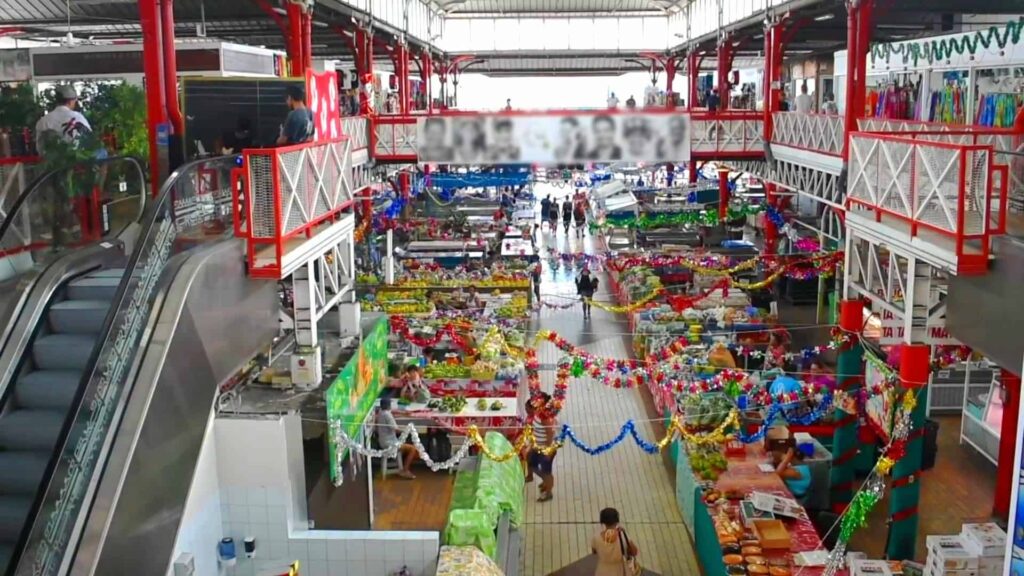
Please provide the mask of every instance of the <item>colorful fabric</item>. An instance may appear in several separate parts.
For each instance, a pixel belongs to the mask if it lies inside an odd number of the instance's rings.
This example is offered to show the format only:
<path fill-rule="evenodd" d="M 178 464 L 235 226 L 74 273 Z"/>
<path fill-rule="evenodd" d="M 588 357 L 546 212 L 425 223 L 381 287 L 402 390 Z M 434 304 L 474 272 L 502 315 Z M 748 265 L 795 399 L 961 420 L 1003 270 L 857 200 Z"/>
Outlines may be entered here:
<path fill-rule="evenodd" d="M 449 513 L 448 521 L 444 535 L 444 543 L 450 546 L 472 546 L 492 558 L 496 557 L 497 546 L 495 532 L 495 523 L 491 523 L 490 516 L 485 510 L 469 509 L 454 510 Z"/>
<path fill-rule="evenodd" d="M 503 572 L 491 559 L 474 547 L 443 546 L 440 551 L 436 575 L 441 576 L 503 576 Z"/>

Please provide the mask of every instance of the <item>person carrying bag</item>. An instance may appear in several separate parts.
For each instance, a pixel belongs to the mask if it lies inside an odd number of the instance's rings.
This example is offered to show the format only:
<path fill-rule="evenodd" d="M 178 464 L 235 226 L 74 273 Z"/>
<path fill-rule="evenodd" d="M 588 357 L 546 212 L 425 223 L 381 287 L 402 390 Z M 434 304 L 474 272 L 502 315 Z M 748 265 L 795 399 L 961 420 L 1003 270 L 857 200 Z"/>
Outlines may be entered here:
<path fill-rule="evenodd" d="M 644 572 L 637 560 L 639 549 L 629 538 L 625 531 L 619 524 L 619 512 L 613 508 L 605 508 L 600 513 L 600 521 L 603 529 L 592 538 L 592 549 L 597 556 L 597 564 L 594 576 L 639 576 Z"/>

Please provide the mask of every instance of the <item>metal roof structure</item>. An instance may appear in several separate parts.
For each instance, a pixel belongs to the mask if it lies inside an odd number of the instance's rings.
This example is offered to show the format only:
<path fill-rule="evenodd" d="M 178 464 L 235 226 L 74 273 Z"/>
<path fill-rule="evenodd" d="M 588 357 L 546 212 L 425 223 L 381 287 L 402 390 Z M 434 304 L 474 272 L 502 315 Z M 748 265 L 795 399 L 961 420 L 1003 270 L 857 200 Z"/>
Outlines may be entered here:
<path fill-rule="evenodd" d="M 704 32 L 691 38 L 671 27 L 676 52 L 694 46 L 713 53 L 721 32 L 732 33 L 739 58 L 757 58 L 763 49 L 763 23 L 767 15 L 780 16 L 788 14 L 802 23 L 786 50 L 789 55 L 829 54 L 846 46 L 846 10 L 843 0 L 722 0 L 741 3 L 750 15 L 723 26 L 704 27 Z M 81 41 L 136 40 L 141 36 L 136 0 L 0 0 L 0 19 L 5 30 L 33 39 L 60 39 L 70 32 Z M 450 19 L 496 18 L 557 19 L 619 17 L 665 18 L 677 23 L 699 7 L 714 0 L 410 0 Z M 286 40 L 272 16 L 285 13 L 280 0 L 174 0 L 176 34 L 180 40 L 200 36 L 284 50 Z M 1019 14 L 1024 11 L 1024 0 L 899 0 L 880 3 L 875 15 L 873 42 L 887 42 L 958 31 L 964 14 Z M 472 70 L 494 75 L 572 74 L 617 74 L 649 68 L 636 50 L 607 50 L 595 45 L 593 50 L 524 50 L 478 53 L 484 60 Z M 312 43 L 314 57 L 349 61 L 353 57 L 336 27 L 353 28 L 355 20 L 367 21 L 373 11 L 375 33 L 387 44 L 404 33 L 386 23 L 383 7 L 391 0 L 316 0 Z M 384 53 L 377 54 L 378 70 L 391 67 Z M 425 41 L 406 37 L 415 50 L 427 49 Z"/>

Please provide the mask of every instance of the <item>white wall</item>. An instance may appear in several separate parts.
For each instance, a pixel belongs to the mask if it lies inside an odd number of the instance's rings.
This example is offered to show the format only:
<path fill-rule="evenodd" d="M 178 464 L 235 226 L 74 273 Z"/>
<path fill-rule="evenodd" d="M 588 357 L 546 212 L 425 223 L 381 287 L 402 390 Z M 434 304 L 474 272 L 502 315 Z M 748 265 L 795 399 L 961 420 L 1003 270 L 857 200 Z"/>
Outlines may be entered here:
<path fill-rule="evenodd" d="M 222 502 L 218 474 L 216 445 L 212 416 L 206 432 L 194 475 L 171 559 L 172 563 L 183 553 L 191 553 L 194 557 L 197 575 L 218 575 L 217 544 L 222 536 Z M 168 576 L 173 576 L 173 565 L 168 571 Z"/>
<path fill-rule="evenodd" d="M 650 85 L 650 76 L 642 71 L 613 76 L 550 77 L 491 77 L 480 74 L 466 74 L 460 77 L 458 92 L 458 105 L 461 110 L 497 110 L 505 107 L 506 98 L 511 98 L 513 108 L 530 110 L 597 108 L 606 108 L 609 93 L 614 92 L 619 99 L 621 108 L 632 94 L 640 106 L 643 102 L 645 88 Z M 677 74 L 675 87 L 676 91 L 685 86 L 685 77 Z M 659 88 L 664 89 L 665 77 L 661 74 L 658 81 Z M 449 95 L 454 92 L 449 84 Z"/>
<path fill-rule="evenodd" d="M 214 426 L 216 468 L 221 497 L 222 535 L 234 538 L 239 555 L 237 565 L 224 571 L 225 576 L 276 576 L 284 572 L 291 561 L 301 561 L 303 576 L 388 576 L 407 566 L 415 576 L 430 576 L 434 574 L 439 546 L 439 534 L 435 532 L 372 532 L 308 530 L 308 521 L 302 448 L 301 421 L 297 414 L 271 419 L 217 419 Z M 252 561 L 244 558 L 242 541 L 249 536 L 256 538 L 256 558 Z M 199 572 L 200 576 L 213 576 L 216 572 Z"/>

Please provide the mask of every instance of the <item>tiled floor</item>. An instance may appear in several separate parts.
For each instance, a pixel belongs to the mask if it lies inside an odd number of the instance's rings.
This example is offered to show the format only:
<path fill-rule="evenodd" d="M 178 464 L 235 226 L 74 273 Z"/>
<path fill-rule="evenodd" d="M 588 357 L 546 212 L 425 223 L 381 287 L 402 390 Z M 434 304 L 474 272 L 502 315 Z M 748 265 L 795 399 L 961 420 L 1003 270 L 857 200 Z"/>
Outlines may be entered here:
<path fill-rule="evenodd" d="M 566 447 L 556 458 L 554 500 L 544 503 L 536 503 L 536 485 L 528 484 L 524 532 L 523 576 L 544 576 L 590 553 L 590 538 L 598 530 L 598 512 L 605 507 L 617 507 L 631 538 L 639 545 L 644 567 L 667 576 L 697 575 L 699 571 L 690 540 L 675 503 L 672 481 L 660 457 L 648 455 L 628 441 L 601 455 L 591 456 L 574 447 Z M 593 446 L 615 437 L 623 423 L 630 419 L 637 420 L 641 434 L 649 440 L 655 440 L 655 431 L 648 418 L 640 390 L 612 390 L 587 377 L 572 382 L 561 421 L 570 424 L 581 439 Z M 543 309 L 535 328 L 555 331 L 598 356 L 625 357 L 629 354 L 627 327 L 621 316 L 594 309 L 592 320 L 584 321 L 580 307 L 567 310 Z M 575 296 L 574 275 L 563 267 L 558 270 L 545 270 L 541 299 L 554 303 L 568 302 L 557 295 Z M 543 242 L 550 247 L 554 241 L 561 252 L 595 252 L 590 235 L 581 243 L 559 231 L 556 238 L 545 233 Z M 551 346 L 542 344 L 539 350 L 542 383 L 549 392 L 554 382 L 553 366 L 562 355 Z M 602 286 L 595 300 L 608 301 L 613 297 L 607 292 L 607 282 L 601 273 Z"/>

